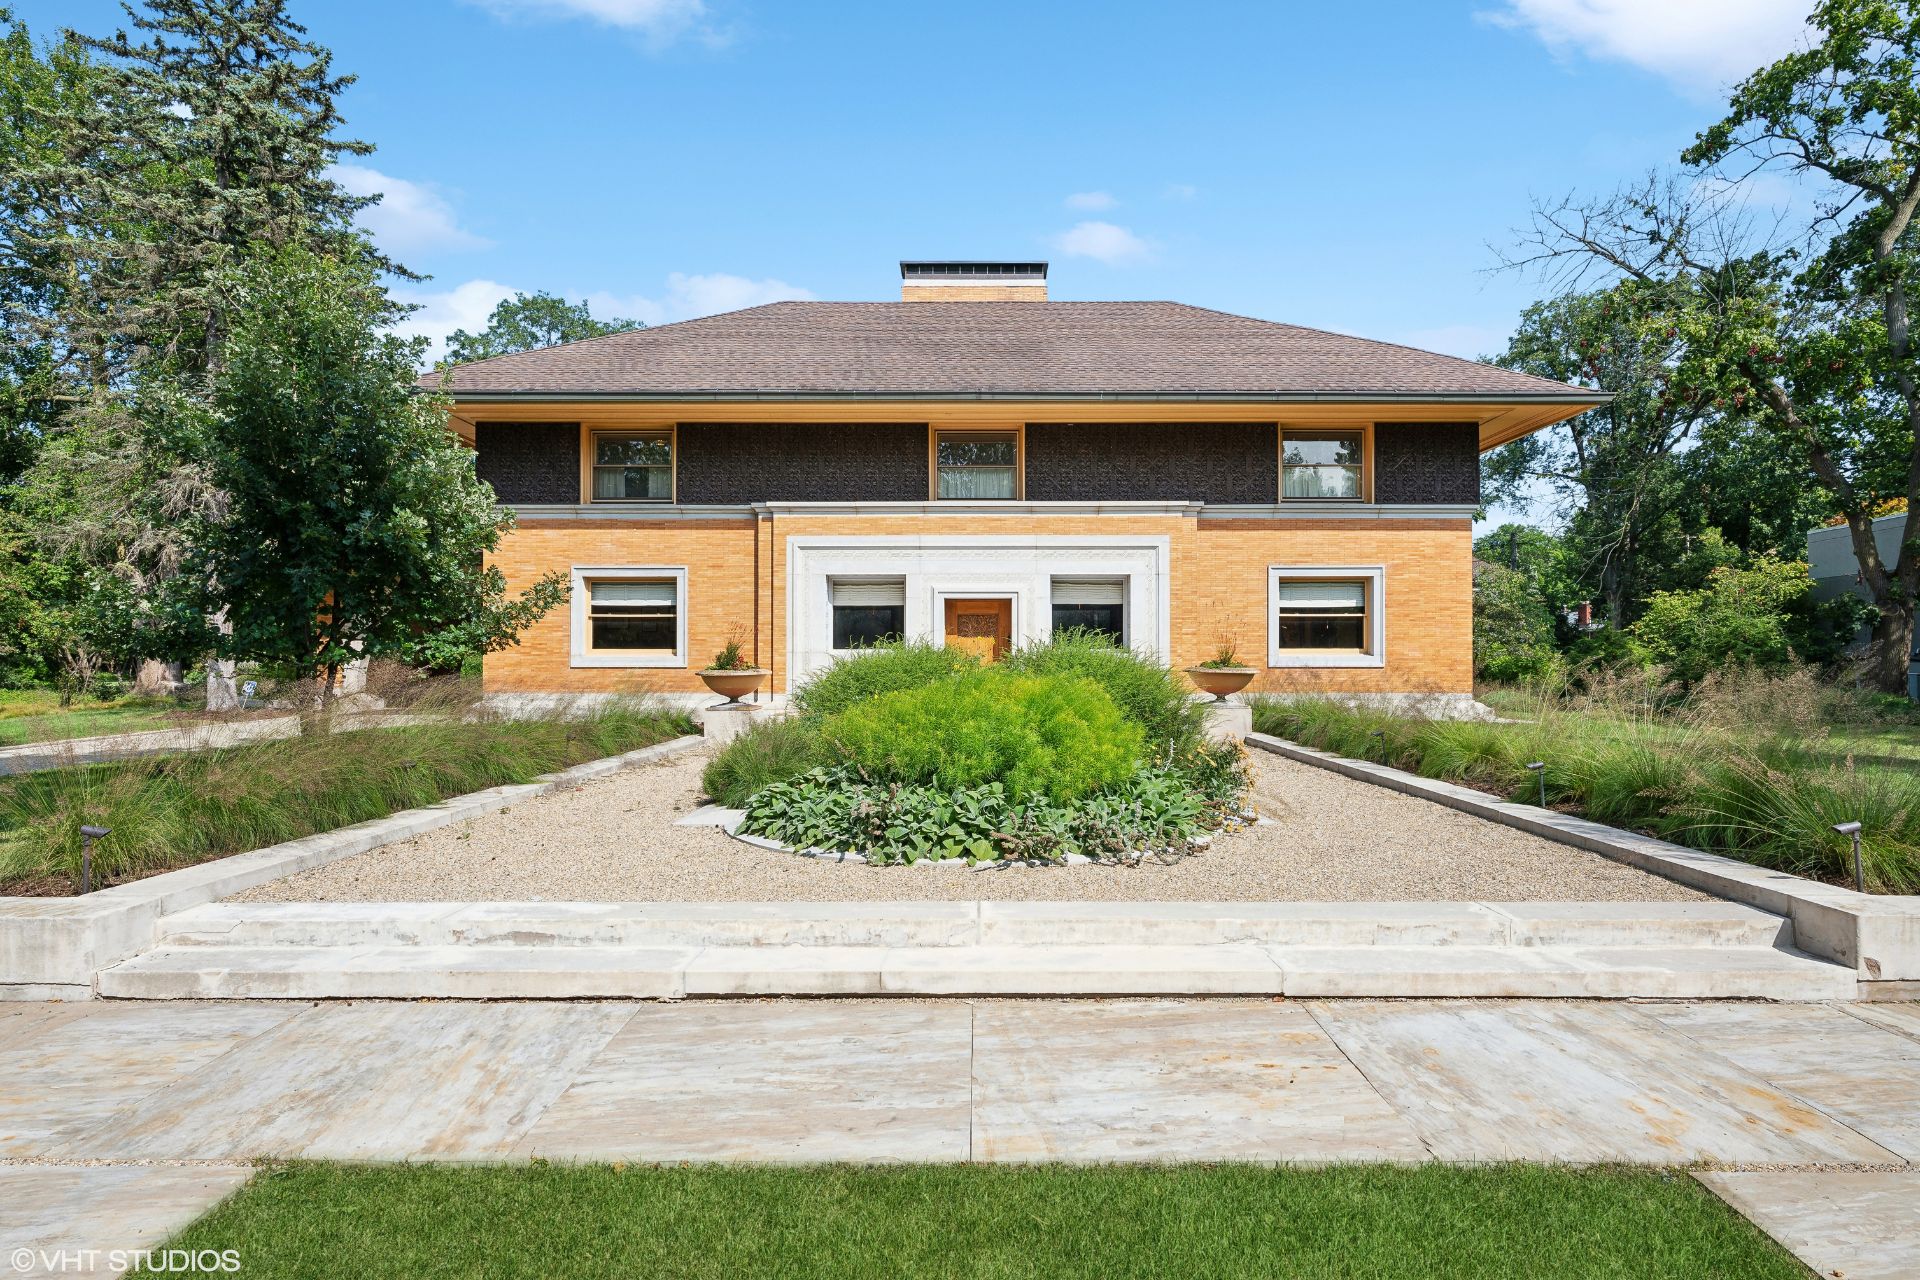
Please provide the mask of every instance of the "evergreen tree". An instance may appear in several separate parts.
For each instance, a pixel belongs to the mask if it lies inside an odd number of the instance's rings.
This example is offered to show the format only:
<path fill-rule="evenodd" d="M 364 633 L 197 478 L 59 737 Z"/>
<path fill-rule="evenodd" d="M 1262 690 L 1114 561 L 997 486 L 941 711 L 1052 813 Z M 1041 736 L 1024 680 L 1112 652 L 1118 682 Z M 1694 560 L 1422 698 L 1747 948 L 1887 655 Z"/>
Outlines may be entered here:
<path fill-rule="evenodd" d="M 58 562 L 60 572 L 40 578 L 70 583 L 75 598 L 49 601 L 46 616 L 84 628 L 107 612 L 80 608 L 88 599 L 122 598 L 141 626 L 83 640 L 86 652 L 116 651 L 115 662 L 140 657 L 187 658 L 178 648 L 200 642 L 179 611 L 193 585 L 176 582 L 195 523 L 218 516 L 225 498 L 210 478 L 196 440 L 224 346 L 226 297 L 217 284 L 225 268 L 257 248 L 308 245 L 371 270 L 410 276 L 353 227 L 353 216 L 376 198 L 353 196 L 329 176 L 329 165 L 371 151 L 369 144 L 339 135 L 338 95 L 353 81 L 331 71 L 331 55 L 287 15 L 287 0 L 146 0 L 140 10 L 127 6 L 130 29 L 95 37 L 68 31 L 45 59 L 33 59 L 32 83 L 39 86 L 18 114 L 20 142 L 8 157 L 1 285 L 25 301 L 8 308 L 9 334 L 17 350 L 34 352 L 58 392 L 36 438 L 37 457 L 16 486 L 10 545 Z M 4 50 L 10 66 L 33 54 L 24 30 L 15 25 Z M 166 645 L 129 656 L 117 652 L 123 643 Z"/>

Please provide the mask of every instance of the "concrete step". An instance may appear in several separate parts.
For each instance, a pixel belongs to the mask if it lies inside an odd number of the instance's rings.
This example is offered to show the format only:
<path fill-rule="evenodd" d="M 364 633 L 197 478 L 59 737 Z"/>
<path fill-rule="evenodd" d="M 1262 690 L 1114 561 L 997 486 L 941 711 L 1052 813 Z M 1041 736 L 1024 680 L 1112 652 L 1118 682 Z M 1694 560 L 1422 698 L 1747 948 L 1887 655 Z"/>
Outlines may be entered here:
<path fill-rule="evenodd" d="M 162 946 L 480 946 L 620 947 L 819 946 L 943 947 L 972 945 L 1045 946 L 1551 946 L 1766 947 L 1792 944 L 1791 926 L 1778 915 L 1724 902 L 1638 903 L 1349 903 L 1117 902 L 902 902 L 403 903 L 207 904 L 162 921 Z"/>
<path fill-rule="evenodd" d="M 117 998 L 550 998 L 814 995 L 1260 995 L 1386 997 L 1765 998 L 1802 1001 L 1855 998 L 1853 971 L 1774 947 L 1632 947 L 1626 948 L 1417 946 L 1301 947 L 1225 944 L 1206 946 L 726 946 L 695 948 L 482 945 L 176 946 L 154 950 L 99 973 L 99 994 Z"/>

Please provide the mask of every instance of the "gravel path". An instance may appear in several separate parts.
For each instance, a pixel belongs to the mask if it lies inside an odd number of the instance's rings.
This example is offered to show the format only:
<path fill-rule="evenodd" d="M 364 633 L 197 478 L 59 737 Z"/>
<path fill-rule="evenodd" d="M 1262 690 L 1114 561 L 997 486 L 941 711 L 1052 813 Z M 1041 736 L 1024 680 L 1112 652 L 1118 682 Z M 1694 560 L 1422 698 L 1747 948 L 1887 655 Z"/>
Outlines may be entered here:
<path fill-rule="evenodd" d="M 1253 751 L 1256 807 L 1275 822 L 1217 838 L 1204 854 L 1167 865 L 989 870 L 836 864 L 755 849 L 712 829 L 672 826 L 700 802 L 699 776 L 707 755 L 698 752 L 634 769 L 244 892 L 239 901 L 550 901 L 943 899 L 1234 900 L 1542 900 L 1665 901 L 1706 899 L 1702 894 L 1599 856 L 1313 767 Z"/>

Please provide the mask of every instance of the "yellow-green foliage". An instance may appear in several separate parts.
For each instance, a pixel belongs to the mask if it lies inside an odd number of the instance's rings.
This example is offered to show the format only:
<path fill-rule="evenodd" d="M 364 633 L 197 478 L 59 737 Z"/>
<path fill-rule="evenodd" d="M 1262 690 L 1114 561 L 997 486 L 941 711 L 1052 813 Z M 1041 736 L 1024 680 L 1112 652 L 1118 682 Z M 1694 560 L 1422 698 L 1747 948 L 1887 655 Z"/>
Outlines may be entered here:
<path fill-rule="evenodd" d="M 1011 795 L 1041 794 L 1060 801 L 1074 798 L 1129 778 L 1142 758 L 1143 730 L 1123 717 L 1111 697 L 1089 679 L 1064 676 L 1020 676 L 995 668 L 982 668 L 928 685 L 868 699 L 829 719 L 822 733 L 854 764 L 881 780 L 930 783 L 960 789 L 999 780 Z"/>

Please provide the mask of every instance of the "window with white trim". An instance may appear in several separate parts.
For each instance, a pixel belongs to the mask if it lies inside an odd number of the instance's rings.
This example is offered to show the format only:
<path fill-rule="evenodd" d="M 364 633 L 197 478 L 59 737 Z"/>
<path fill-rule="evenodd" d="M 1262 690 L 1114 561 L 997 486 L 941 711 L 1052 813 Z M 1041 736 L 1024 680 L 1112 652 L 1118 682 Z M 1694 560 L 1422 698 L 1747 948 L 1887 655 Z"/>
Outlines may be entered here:
<path fill-rule="evenodd" d="M 676 584 L 670 580 L 654 581 L 589 581 L 588 649 L 596 651 L 672 653 L 677 646 L 678 606 Z"/>
<path fill-rule="evenodd" d="M 1274 566 L 1269 573 L 1270 666 L 1279 667 L 1376 667 L 1384 665 L 1384 570 L 1378 566 Z"/>
<path fill-rule="evenodd" d="M 886 641 L 903 639 L 905 631 L 905 578 L 888 579 L 837 579 L 830 582 L 833 650 L 845 650 L 870 647 Z"/>
<path fill-rule="evenodd" d="M 1365 582 L 1355 581 L 1281 581 L 1275 588 L 1279 645 L 1282 649 L 1334 650 L 1360 652 L 1366 649 L 1367 591 Z"/>
<path fill-rule="evenodd" d="M 682 567 L 618 566 L 574 566 L 571 572 L 571 665 L 575 667 L 686 667 L 687 624 L 686 569 Z"/>
<path fill-rule="evenodd" d="M 1051 625 L 1054 632 L 1078 629 L 1106 634 L 1118 645 L 1126 645 L 1126 580 L 1121 578 L 1107 579 L 1075 579 L 1055 578 L 1051 584 Z"/>

